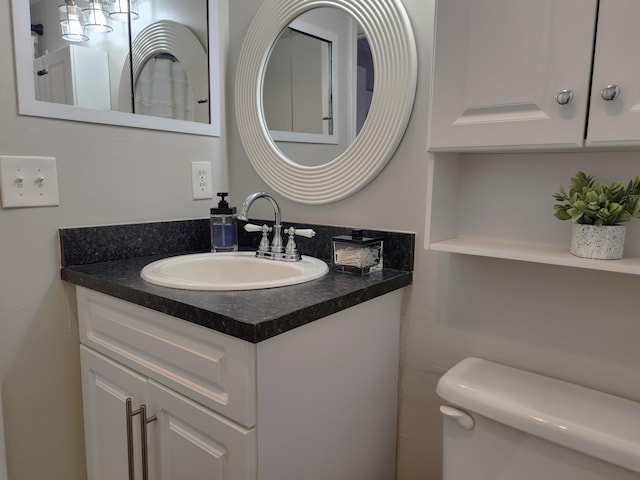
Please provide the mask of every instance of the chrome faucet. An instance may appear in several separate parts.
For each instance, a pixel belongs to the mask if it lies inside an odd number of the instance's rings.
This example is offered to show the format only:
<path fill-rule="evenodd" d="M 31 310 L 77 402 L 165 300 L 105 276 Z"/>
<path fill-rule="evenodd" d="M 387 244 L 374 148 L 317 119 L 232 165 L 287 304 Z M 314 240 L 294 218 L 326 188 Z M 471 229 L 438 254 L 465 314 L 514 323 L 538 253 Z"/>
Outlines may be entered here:
<path fill-rule="evenodd" d="M 266 225 L 261 226 L 250 224 L 246 224 L 244 228 L 249 232 L 262 232 L 262 239 L 255 256 L 267 259 L 292 262 L 301 260 L 301 256 L 297 248 L 294 238 L 295 235 L 304 236 L 308 238 L 315 236 L 315 232 L 311 229 L 298 229 L 291 227 L 286 230 L 289 238 L 286 248 L 283 247 L 282 233 L 281 214 L 280 207 L 274 198 L 265 192 L 256 192 L 248 196 L 243 203 L 241 210 L 237 217 L 239 220 L 248 221 L 248 212 L 254 201 L 260 198 L 264 198 L 270 202 L 274 210 L 275 216 L 275 222 L 273 228 Z M 268 232 L 273 231 L 274 232 L 271 244 L 269 244 L 268 237 Z"/>
<path fill-rule="evenodd" d="M 282 228 L 280 207 L 274 198 L 266 192 L 257 192 L 249 195 L 243 203 L 240 213 L 237 218 L 240 220 L 247 221 L 249 217 L 247 217 L 249 209 L 255 200 L 259 198 L 265 198 L 270 202 L 274 210 L 275 216 L 275 223 L 273 227 L 274 234 L 271 244 L 271 253 L 280 253 L 284 252 L 281 233 Z"/>

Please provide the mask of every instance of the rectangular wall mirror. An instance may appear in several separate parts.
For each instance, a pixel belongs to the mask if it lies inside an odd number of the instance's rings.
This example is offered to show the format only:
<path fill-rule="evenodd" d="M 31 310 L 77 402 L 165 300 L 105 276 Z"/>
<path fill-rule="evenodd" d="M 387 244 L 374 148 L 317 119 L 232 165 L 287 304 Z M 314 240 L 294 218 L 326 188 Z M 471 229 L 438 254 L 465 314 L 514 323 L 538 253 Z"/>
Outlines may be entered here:
<path fill-rule="evenodd" d="M 224 75 L 220 45 L 224 44 L 220 36 L 226 33 L 226 26 L 221 24 L 220 0 L 59 0 L 11 0 L 20 114 L 214 136 L 219 136 L 222 86 Z"/>

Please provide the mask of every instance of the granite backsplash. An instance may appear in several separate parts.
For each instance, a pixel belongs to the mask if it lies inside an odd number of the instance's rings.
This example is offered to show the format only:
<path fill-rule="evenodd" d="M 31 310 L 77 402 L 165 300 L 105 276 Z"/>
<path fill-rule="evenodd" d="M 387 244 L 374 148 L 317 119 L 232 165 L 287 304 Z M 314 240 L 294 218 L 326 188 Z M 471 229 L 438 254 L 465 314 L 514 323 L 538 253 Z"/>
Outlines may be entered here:
<path fill-rule="evenodd" d="M 210 250 L 210 238 L 209 219 L 194 219 L 131 224 L 65 228 L 60 229 L 61 263 L 62 267 L 98 263 L 165 254 L 177 254 Z M 368 237 L 381 237 L 384 241 L 383 261 L 386 268 L 413 272 L 415 241 L 415 234 L 367 229 L 363 229 L 363 234 Z M 327 260 L 331 259 L 331 237 L 338 235 L 350 235 L 351 228 L 286 222 L 285 227 L 292 226 L 296 228 L 312 228 L 317 232 L 314 238 L 296 237 L 298 248 L 302 254 Z M 241 249 L 257 249 L 261 237 L 261 233 L 248 233 L 241 227 L 247 222 L 239 222 L 238 240 Z M 272 221 L 251 218 L 250 223 L 271 225 Z"/>

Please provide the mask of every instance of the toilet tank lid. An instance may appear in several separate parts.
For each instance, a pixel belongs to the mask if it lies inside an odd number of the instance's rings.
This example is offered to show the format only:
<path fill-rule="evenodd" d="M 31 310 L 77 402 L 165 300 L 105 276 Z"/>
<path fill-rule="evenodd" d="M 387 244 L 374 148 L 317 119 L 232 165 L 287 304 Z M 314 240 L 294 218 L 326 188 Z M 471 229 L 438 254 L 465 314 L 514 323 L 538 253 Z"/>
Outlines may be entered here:
<path fill-rule="evenodd" d="M 640 472 L 640 404 L 632 401 L 548 377 L 476 358 L 470 357 L 461 361 L 442 376 L 437 385 L 437 392 L 444 400 L 453 405 L 530 434 L 636 472 Z"/>

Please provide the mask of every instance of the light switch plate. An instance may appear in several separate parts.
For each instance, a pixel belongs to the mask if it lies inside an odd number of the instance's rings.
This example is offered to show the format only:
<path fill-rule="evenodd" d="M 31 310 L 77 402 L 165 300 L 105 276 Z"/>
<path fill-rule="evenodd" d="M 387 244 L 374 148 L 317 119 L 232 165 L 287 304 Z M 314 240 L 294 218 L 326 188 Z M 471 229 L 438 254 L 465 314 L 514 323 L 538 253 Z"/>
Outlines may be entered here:
<path fill-rule="evenodd" d="M 0 197 L 3 208 L 11 208 L 45 206 L 59 206 L 59 198 L 56 161 L 55 157 L 11 156 L 0 156 Z"/>

